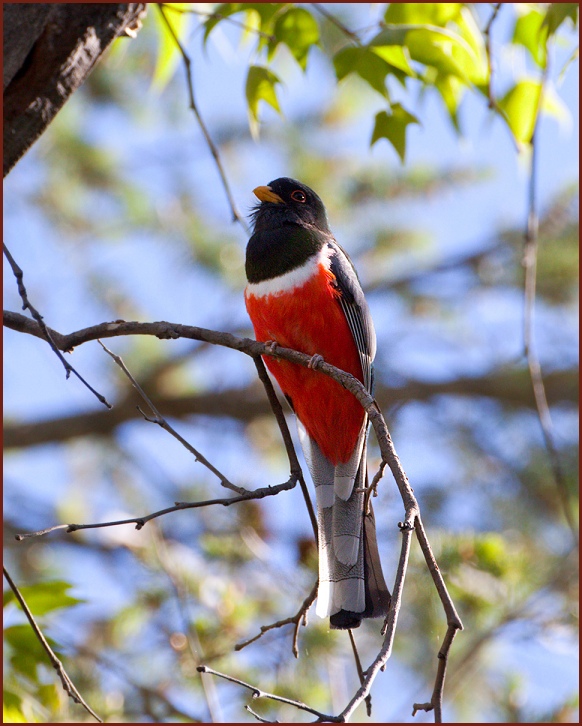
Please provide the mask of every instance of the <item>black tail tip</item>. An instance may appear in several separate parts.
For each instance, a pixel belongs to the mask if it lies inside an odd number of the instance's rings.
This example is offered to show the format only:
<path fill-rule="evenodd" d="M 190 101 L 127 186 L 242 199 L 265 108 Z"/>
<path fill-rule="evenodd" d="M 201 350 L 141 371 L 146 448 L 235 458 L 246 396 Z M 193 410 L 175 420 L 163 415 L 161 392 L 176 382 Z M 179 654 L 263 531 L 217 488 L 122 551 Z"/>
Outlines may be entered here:
<path fill-rule="evenodd" d="M 330 616 L 330 628 L 342 630 L 358 628 L 364 618 L 375 618 L 384 617 L 387 615 L 391 602 L 391 597 L 387 588 L 374 593 L 375 597 L 370 596 L 369 592 L 366 593 L 368 597 L 365 611 L 357 613 L 352 611 L 342 610 Z"/>
<path fill-rule="evenodd" d="M 340 610 L 339 612 L 330 616 L 330 629 L 336 629 L 343 630 L 356 628 L 360 626 L 363 615 L 363 613 L 357 613 L 345 610 Z"/>

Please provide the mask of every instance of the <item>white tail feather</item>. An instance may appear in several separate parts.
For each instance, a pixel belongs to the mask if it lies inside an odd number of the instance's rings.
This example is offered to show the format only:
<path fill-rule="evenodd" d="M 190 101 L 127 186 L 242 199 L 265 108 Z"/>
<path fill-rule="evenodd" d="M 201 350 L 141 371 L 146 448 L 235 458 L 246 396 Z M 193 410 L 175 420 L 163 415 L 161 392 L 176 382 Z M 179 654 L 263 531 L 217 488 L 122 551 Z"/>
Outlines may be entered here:
<path fill-rule="evenodd" d="M 333 537 L 333 549 L 335 557 L 342 563 L 348 565 L 354 565 L 357 561 L 360 542 L 360 536 L 346 535 L 338 535 Z"/>
<path fill-rule="evenodd" d="M 331 614 L 344 610 L 352 612 L 362 612 L 365 608 L 365 591 L 362 581 L 357 578 L 349 578 L 332 584 L 332 601 Z"/>

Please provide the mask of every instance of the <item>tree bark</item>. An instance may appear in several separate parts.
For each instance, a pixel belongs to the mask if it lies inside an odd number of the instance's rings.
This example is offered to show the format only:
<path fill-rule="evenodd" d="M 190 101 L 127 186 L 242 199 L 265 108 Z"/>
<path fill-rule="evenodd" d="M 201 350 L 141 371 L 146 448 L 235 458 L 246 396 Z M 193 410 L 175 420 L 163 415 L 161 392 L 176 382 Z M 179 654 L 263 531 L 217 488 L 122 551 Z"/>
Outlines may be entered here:
<path fill-rule="evenodd" d="M 115 4 L 103 3 L 80 4 L 68 3 L 46 4 L 4 3 L 3 8 L 4 36 L 4 152 L 3 173 L 4 177 L 42 133 L 69 97 L 83 82 L 109 44 L 118 36 L 124 34 L 134 37 L 141 26 L 141 18 L 146 12 L 146 3 Z"/>

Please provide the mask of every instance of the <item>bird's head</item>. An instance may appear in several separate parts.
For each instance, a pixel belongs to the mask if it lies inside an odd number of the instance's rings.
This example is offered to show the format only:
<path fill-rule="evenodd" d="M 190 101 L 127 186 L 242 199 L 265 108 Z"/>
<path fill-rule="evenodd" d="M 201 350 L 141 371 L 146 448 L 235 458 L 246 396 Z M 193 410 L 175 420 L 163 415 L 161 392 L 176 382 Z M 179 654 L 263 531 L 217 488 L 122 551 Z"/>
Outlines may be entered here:
<path fill-rule="evenodd" d="M 253 231 L 257 232 L 263 229 L 272 229 L 288 224 L 294 224 L 302 226 L 313 227 L 323 232 L 329 233 L 329 228 L 325 208 L 320 198 L 312 189 L 296 180 L 287 177 L 283 177 L 270 182 L 267 186 L 258 186 L 252 191 L 261 202 L 252 210 L 252 217 L 254 225 Z"/>

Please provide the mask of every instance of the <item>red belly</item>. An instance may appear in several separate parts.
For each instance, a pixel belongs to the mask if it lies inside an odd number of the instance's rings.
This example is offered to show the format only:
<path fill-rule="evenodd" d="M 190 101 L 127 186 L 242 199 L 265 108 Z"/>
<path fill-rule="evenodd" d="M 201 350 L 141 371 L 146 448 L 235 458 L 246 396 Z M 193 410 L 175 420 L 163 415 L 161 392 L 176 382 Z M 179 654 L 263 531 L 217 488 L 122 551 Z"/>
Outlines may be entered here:
<path fill-rule="evenodd" d="M 357 349 L 346 319 L 338 300 L 338 291 L 329 284 L 331 273 L 320 266 L 320 273 L 300 288 L 266 297 L 257 297 L 245 293 L 246 306 L 259 342 L 276 341 L 279 345 L 311 355 L 319 354 L 329 363 L 352 374 L 363 382 L 362 370 Z M 265 363 L 278 382 L 283 392 L 291 398 L 296 413 L 310 435 L 318 444 L 323 453 L 332 463 L 347 462 L 353 452 L 364 417 L 364 410 L 354 396 L 335 381 L 321 373 L 298 365 L 266 356 Z"/>

